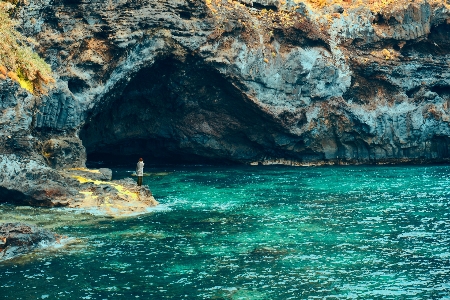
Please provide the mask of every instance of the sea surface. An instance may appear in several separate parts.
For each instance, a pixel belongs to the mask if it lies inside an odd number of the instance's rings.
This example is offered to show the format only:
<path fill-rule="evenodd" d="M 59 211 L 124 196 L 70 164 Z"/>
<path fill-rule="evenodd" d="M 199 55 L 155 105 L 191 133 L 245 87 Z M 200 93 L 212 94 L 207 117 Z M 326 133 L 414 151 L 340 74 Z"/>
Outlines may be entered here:
<path fill-rule="evenodd" d="M 128 218 L 115 219 L 76 210 L 21 207 L 0 204 L 0 222 L 19 221 L 36 224 L 70 237 L 64 245 L 46 248 L 23 257 L 0 263 L 0 299 L 450 299 L 450 166 L 366 166 L 310 167 L 261 166 L 235 167 L 188 166 L 146 167 L 144 183 L 149 185 L 160 205 L 150 213 Z M 130 176 L 133 169 L 115 168 L 113 177 L 117 179 Z"/>

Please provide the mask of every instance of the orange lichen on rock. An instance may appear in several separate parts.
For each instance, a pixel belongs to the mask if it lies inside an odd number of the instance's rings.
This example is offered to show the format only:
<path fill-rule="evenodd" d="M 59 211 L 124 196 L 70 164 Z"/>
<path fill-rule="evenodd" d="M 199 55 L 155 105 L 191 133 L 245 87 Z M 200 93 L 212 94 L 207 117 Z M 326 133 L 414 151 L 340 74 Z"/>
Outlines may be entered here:
<path fill-rule="evenodd" d="M 19 78 L 17 74 L 11 71 L 10 71 L 7 73 L 8 77 L 17 82 L 19 82 Z"/>
<path fill-rule="evenodd" d="M 361 0 L 357 1 L 347 0 L 307 0 L 306 2 L 311 4 L 312 7 L 321 9 L 331 5 L 340 5 L 344 8 L 368 7 L 371 11 L 377 13 L 387 9 L 391 9 L 402 6 L 410 4 L 416 2 L 416 4 L 426 1 L 422 1 L 402 0 Z M 443 4 L 445 5 L 447 4 L 446 0 L 432 0 L 427 2 L 433 5 Z M 294 2 L 300 2 L 299 0 Z"/>
<path fill-rule="evenodd" d="M 384 49 L 381 51 L 381 53 L 385 58 L 387 60 L 391 58 L 391 53 L 388 51 L 390 50 Z"/>

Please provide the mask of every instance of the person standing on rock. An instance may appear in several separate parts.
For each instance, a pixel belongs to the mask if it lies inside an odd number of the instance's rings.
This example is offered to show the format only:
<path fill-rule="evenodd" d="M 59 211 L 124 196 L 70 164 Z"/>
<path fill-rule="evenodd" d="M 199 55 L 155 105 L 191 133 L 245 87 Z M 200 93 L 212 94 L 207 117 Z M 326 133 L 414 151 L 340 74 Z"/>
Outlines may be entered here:
<path fill-rule="evenodd" d="M 138 183 L 137 181 L 138 186 L 142 186 L 143 178 L 143 173 L 144 163 L 142 158 L 140 158 L 137 164 L 136 169 L 136 174 L 138 177 Z"/>

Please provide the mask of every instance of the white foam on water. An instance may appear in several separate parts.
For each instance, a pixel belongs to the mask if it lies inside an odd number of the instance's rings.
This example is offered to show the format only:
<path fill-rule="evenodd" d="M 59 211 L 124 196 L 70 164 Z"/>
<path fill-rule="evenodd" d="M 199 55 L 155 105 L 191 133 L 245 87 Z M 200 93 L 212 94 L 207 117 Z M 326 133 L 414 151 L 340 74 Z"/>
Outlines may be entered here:
<path fill-rule="evenodd" d="M 159 205 L 152 207 L 150 207 L 146 208 L 146 211 L 149 212 L 170 211 L 172 210 L 169 205 L 163 204 L 159 204 Z"/>
<path fill-rule="evenodd" d="M 95 208 L 73 208 L 59 207 L 57 208 L 50 208 L 53 210 L 60 212 L 68 212 L 78 214 L 89 214 L 99 216 L 107 216 L 107 214 L 100 210 Z"/>
<path fill-rule="evenodd" d="M 107 213 L 107 212 L 103 210 L 98 208 L 93 207 L 91 208 L 52 208 L 55 210 L 63 212 L 69 212 L 77 214 L 90 214 L 94 216 L 106 217 L 110 217 L 111 215 Z M 159 204 L 159 205 L 151 207 L 147 207 L 144 211 L 129 213 L 120 217 L 131 217 L 140 215 L 153 212 L 169 211 L 172 210 L 168 205 L 164 204 Z M 110 208 L 110 210 L 114 210 L 115 213 L 119 214 L 119 210 L 118 209 Z"/>
<path fill-rule="evenodd" d="M 393 296 L 408 295 L 412 296 L 417 294 L 421 292 L 422 291 L 414 290 L 397 290 L 389 289 L 386 289 L 382 290 L 374 290 L 368 293 L 364 293 L 368 295 L 385 296 Z"/>
<path fill-rule="evenodd" d="M 53 242 L 42 241 L 38 244 L 39 248 L 45 249 L 43 248 L 55 249 L 59 249 L 64 247 L 76 241 L 76 239 L 72 237 L 65 237 L 67 238 L 62 238 L 57 241 Z"/>
<path fill-rule="evenodd" d="M 229 202 L 227 203 L 217 203 L 212 205 L 212 209 L 215 210 L 230 210 L 236 207 L 238 205 L 235 203 Z"/>
<path fill-rule="evenodd" d="M 416 238 L 425 237 L 429 237 L 433 235 L 433 233 L 428 232 L 416 231 L 412 231 L 414 232 L 409 232 L 403 233 L 398 235 L 397 238 Z"/>

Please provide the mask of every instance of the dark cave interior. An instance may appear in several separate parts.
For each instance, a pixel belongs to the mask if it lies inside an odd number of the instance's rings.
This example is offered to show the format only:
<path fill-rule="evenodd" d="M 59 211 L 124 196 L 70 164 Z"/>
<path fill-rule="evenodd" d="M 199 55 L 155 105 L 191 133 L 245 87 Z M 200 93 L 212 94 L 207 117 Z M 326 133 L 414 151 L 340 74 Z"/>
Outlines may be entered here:
<path fill-rule="evenodd" d="M 226 164 L 256 160 L 271 154 L 274 148 L 273 136 L 280 126 L 268 116 L 262 115 L 260 109 L 220 73 L 204 63 L 192 57 L 182 61 L 169 57 L 158 61 L 150 67 L 142 69 L 130 80 L 124 90 L 116 96 L 111 96 L 93 109 L 90 117 L 80 132 L 80 136 L 87 151 L 89 161 L 104 160 L 115 161 L 119 160 L 134 161 L 140 157 L 144 157 L 148 161 L 156 163 L 211 163 Z"/>

